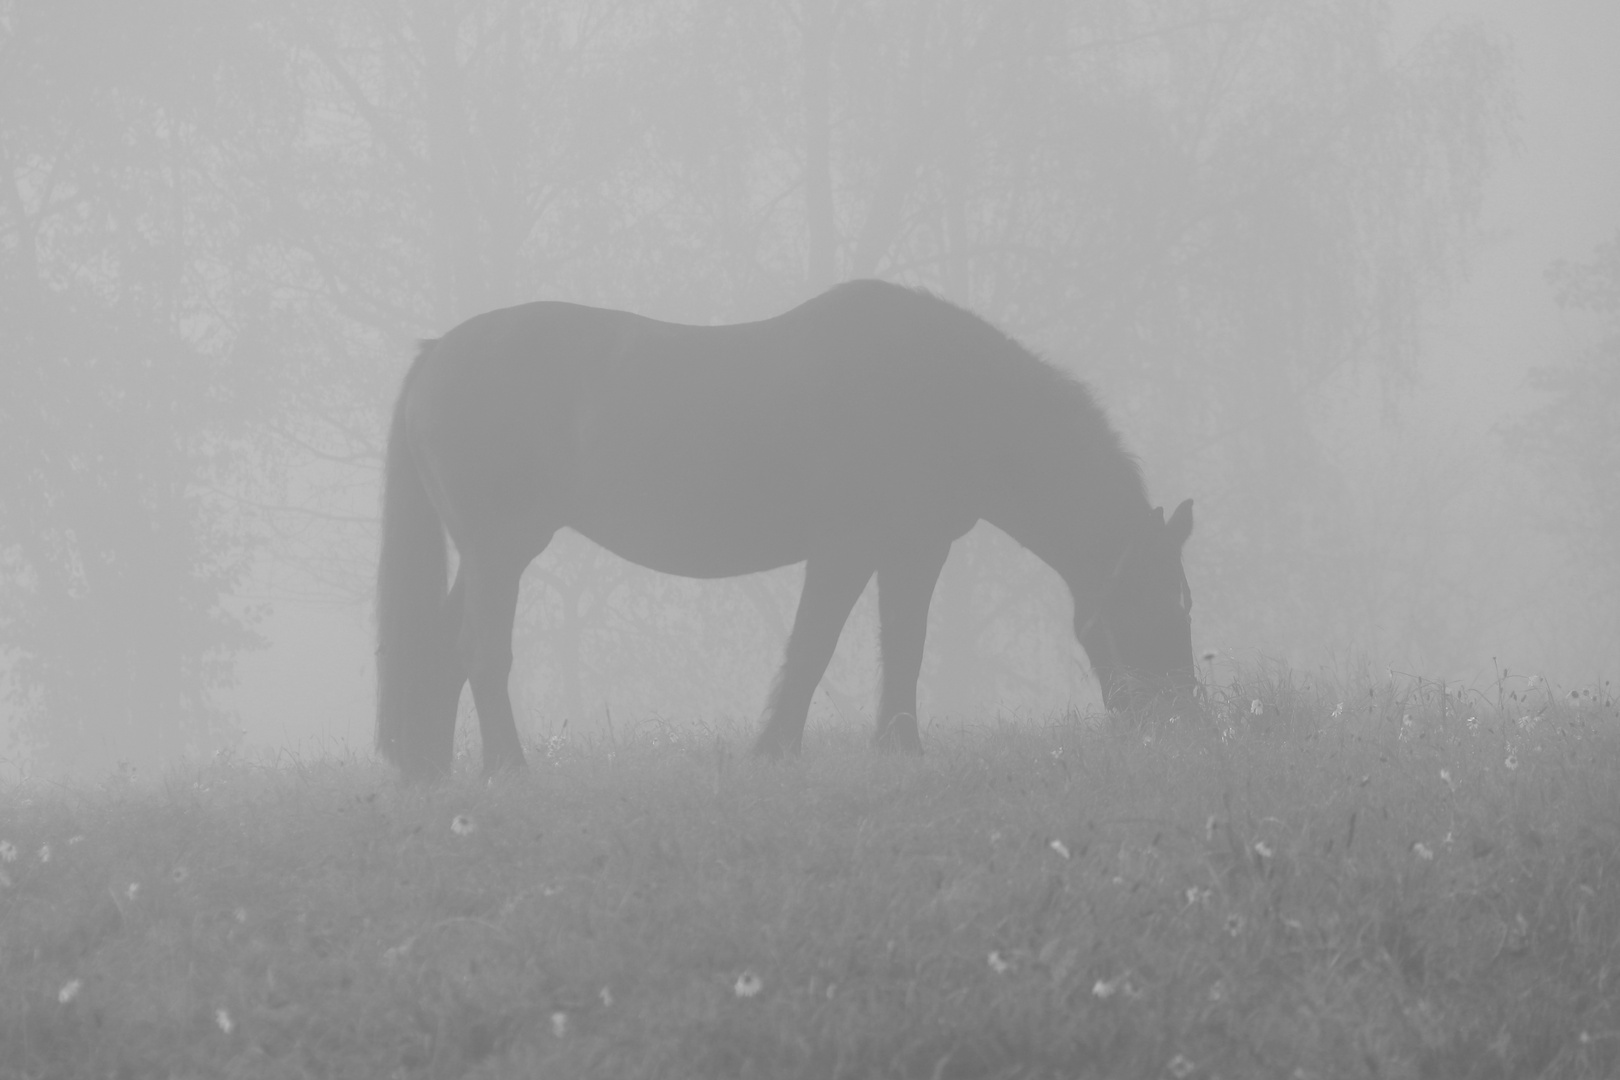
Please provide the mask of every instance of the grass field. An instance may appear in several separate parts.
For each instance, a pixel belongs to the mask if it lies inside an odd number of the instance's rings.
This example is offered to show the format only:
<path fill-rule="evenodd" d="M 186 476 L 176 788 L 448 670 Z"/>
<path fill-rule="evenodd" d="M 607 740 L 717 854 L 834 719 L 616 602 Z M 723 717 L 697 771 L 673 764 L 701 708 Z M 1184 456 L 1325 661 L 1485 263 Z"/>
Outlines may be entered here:
<path fill-rule="evenodd" d="M 811 729 L 802 759 L 774 766 L 746 758 L 746 734 L 649 723 L 613 738 L 555 738 L 533 750 L 529 776 L 487 785 L 468 775 L 430 790 L 403 790 L 380 765 L 350 761 L 223 762 L 176 772 L 156 786 L 66 790 L 30 781 L 0 791 L 0 1077 L 560 1077 L 1596 1077 L 1620 1075 L 1620 719 L 1598 694 L 1556 694 L 1514 679 L 1481 698 L 1410 680 L 1328 688 L 1250 673 L 1220 692 L 1207 717 L 1146 727 L 1076 720 L 929 732 L 922 761 L 872 755 L 859 732 Z"/>

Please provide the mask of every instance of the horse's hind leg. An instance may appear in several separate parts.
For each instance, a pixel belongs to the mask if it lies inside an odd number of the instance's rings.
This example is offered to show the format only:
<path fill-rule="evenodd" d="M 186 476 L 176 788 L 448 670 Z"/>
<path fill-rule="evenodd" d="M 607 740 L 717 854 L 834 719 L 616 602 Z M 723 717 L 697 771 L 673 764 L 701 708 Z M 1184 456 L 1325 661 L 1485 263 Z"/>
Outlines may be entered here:
<path fill-rule="evenodd" d="M 453 766 L 454 738 L 459 698 L 466 679 L 464 660 L 457 645 L 457 638 L 464 619 L 465 577 L 458 571 L 446 599 L 442 659 L 431 674 L 431 715 L 443 718 L 442 728 L 436 728 L 433 758 L 437 775 L 449 775 Z"/>
<path fill-rule="evenodd" d="M 849 554 L 812 556 L 807 563 L 803 588 L 782 667 L 767 712 L 767 720 L 754 746 L 755 754 L 776 757 L 799 750 L 811 697 L 825 672 L 847 617 L 873 572 L 870 561 Z"/>
<path fill-rule="evenodd" d="M 512 635 L 521 577 L 529 559 L 509 556 L 463 553 L 457 584 L 465 582 L 463 616 L 456 649 L 472 688 L 480 729 L 486 774 L 525 765 L 507 684 L 512 662 Z"/>
<path fill-rule="evenodd" d="M 942 542 L 908 547 L 885 558 L 878 570 L 882 688 L 874 744 L 881 748 L 921 753 L 916 700 L 917 682 L 923 657 L 928 611 L 933 590 L 950 548 L 949 538 Z"/>

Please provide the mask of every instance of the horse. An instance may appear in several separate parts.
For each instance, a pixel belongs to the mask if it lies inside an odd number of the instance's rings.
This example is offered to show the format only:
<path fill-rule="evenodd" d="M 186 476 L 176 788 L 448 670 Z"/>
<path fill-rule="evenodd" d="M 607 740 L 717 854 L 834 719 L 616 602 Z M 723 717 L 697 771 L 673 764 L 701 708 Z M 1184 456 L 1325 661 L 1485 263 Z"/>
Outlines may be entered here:
<path fill-rule="evenodd" d="M 1190 498 L 1169 515 L 1149 505 L 1142 474 L 1086 385 L 1038 357 L 987 321 L 928 292 L 877 281 L 851 281 L 770 319 L 698 327 L 564 302 L 534 302 L 481 314 L 422 344 L 397 397 L 387 441 L 377 599 L 377 748 L 411 780 L 449 773 L 459 692 L 470 681 L 488 773 L 525 764 L 507 685 L 520 576 L 564 525 L 625 559 L 662 572 L 707 580 L 805 563 L 801 598 L 753 751 L 767 757 L 799 752 L 809 704 L 855 601 L 877 575 L 882 681 L 874 744 L 920 754 L 916 694 L 931 595 L 952 543 L 982 519 L 1001 529 L 1054 569 L 1071 591 L 1075 632 L 1111 710 L 1138 709 L 1155 700 L 1187 709 L 1196 690 L 1190 631 L 1191 595 L 1180 556 L 1193 524 Z M 446 533 L 459 558 L 451 585 Z"/>

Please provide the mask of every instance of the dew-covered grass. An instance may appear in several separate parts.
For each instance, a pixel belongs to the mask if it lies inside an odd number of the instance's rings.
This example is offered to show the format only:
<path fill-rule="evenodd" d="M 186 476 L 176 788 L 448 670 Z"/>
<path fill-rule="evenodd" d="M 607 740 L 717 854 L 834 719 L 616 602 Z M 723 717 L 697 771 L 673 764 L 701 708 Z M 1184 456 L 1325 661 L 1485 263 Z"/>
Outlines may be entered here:
<path fill-rule="evenodd" d="M 922 761 L 872 754 L 861 732 L 811 729 L 802 758 L 781 766 L 746 757 L 748 731 L 654 723 L 612 740 L 555 738 L 532 748 L 529 774 L 485 785 L 472 769 L 433 789 L 404 789 L 379 764 L 339 759 L 215 763 L 173 772 L 160 784 L 73 789 L 22 781 L 0 795 L 0 1077 L 162 1076 L 551 1077 L 1596 1077 L 1620 1074 L 1620 722 L 1601 694 L 1512 682 L 1483 697 L 1403 678 L 1347 686 L 1248 672 L 1214 693 L 1205 716 L 1141 725 L 1080 719 L 928 731 Z"/>

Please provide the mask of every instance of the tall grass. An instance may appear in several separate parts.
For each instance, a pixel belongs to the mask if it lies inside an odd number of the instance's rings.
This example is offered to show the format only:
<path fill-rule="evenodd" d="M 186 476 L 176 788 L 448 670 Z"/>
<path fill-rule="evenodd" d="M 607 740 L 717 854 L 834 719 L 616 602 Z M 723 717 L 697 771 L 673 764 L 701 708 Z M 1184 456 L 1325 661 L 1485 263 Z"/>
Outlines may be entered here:
<path fill-rule="evenodd" d="M 66 790 L 25 782 L 1 793 L 0 938 L 0 1077 L 163 1076 L 947 1077 L 1084 1076 L 1202 1077 L 1611 1076 L 1620 1073 L 1620 723 L 1601 692 L 1569 694 L 1515 679 L 1483 697 L 1400 677 L 1342 687 L 1249 671 L 1214 693 L 1205 716 L 1142 726 L 1080 719 L 929 732 L 923 761 L 873 755 L 860 732 L 813 730 L 801 760 L 769 766 L 744 757 L 747 733 L 653 723 L 606 740 L 557 737 L 532 748 L 530 776 L 487 786 L 468 773 L 432 790 L 400 788 L 380 766 L 352 761 L 221 762 L 172 774 L 159 786 Z"/>

